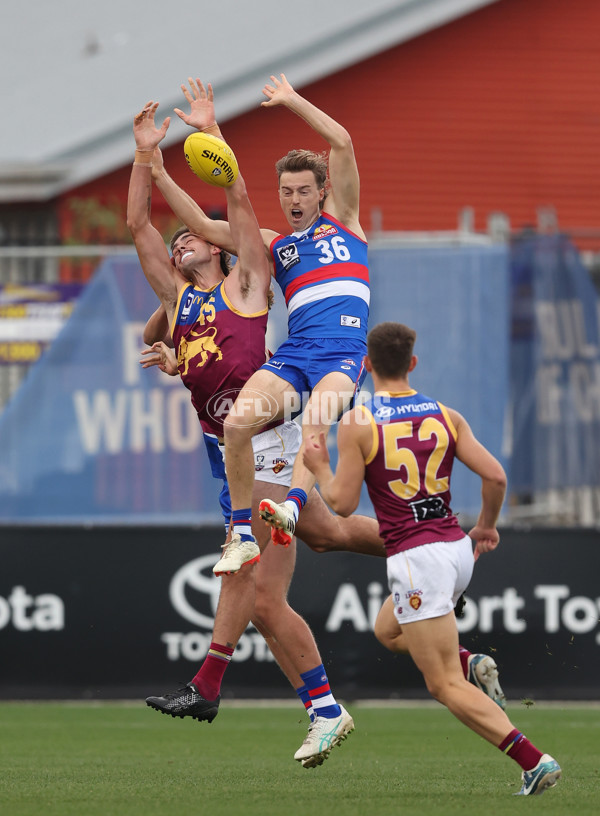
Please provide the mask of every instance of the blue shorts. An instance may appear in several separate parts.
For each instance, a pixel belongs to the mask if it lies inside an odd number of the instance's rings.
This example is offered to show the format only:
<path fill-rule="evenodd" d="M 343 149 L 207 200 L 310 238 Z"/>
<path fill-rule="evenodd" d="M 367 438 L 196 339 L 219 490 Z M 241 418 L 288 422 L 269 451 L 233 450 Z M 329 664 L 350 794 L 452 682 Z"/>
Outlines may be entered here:
<path fill-rule="evenodd" d="M 211 434 L 204 433 L 203 435 L 211 469 L 211 473 L 214 478 L 222 481 L 222 487 L 219 496 L 219 501 L 221 509 L 225 522 L 225 526 L 228 527 L 230 522 L 232 510 L 229 489 L 227 481 L 224 461 L 217 437 Z"/>
<path fill-rule="evenodd" d="M 354 397 L 359 392 L 367 373 L 363 361 L 366 351 L 366 344 L 362 341 L 331 338 L 323 339 L 297 338 L 284 341 L 275 353 L 261 368 L 272 372 L 291 384 L 299 395 L 311 393 L 319 381 L 329 373 L 340 372 L 347 375 L 354 384 Z"/>

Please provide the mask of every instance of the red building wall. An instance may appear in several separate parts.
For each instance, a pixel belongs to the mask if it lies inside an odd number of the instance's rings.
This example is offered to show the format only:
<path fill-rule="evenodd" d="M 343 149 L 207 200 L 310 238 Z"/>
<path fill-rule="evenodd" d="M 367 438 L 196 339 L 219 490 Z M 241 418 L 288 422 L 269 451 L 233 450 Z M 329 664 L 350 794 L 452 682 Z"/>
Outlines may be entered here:
<path fill-rule="evenodd" d="M 381 209 L 385 231 L 455 229 L 459 210 L 466 206 L 474 207 L 477 230 L 485 230 L 488 213 L 499 210 L 507 214 L 514 228 L 534 223 L 538 206 L 554 205 L 562 229 L 600 226 L 600 3 L 593 0 L 503 0 L 302 89 L 304 95 L 346 126 L 352 134 L 361 175 L 361 210 L 364 229 L 372 230 L 372 208 Z M 278 204 L 274 162 L 291 147 L 326 148 L 324 142 L 286 109 L 256 109 L 223 124 L 223 131 L 239 159 L 260 224 L 285 231 L 286 226 Z M 201 183 L 189 172 L 180 145 L 165 150 L 165 162 L 172 175 L 207 209 L 224 207 L 224 192 Z M 67 199 L 92 196 L 126 202 L 129 166 L 62 196 L 63 229 L 68 232 Z M 154 213 L 166 212 L 164 203 L 156 192 Z M 600 239 L 584 245 L 600 249 Z"/>

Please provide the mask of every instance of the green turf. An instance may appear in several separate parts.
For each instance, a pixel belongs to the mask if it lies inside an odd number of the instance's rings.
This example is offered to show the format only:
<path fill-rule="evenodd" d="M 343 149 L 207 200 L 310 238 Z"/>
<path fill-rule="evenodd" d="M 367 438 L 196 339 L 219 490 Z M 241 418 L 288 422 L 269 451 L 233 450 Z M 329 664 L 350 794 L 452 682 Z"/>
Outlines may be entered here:
<path fill-rule="evenodd" d="M 306 733 L 305 715 L 294 708 L 240 708 L 224 704 L 214 724 L 169 718 L 138 704 L 0 703 L 0 812 L 5 816 L 201 816 L 277 814 L 328 816 L 376 816 L 380 814 L 490 816 L 523 812 L 583 816 L 600 813 L 600 708 L 511 707 L 508 715 L 536 744 L 559 760 L 565 773 L 558 786 L 539 797 L 512 797 L 519 786 L 520 771 L 516 764 L 458 723 L 442 708 L 374 708 L 358 704 L 349 706 L 358 728 L 321 768 L 305 770 L 291 758 Z"/>

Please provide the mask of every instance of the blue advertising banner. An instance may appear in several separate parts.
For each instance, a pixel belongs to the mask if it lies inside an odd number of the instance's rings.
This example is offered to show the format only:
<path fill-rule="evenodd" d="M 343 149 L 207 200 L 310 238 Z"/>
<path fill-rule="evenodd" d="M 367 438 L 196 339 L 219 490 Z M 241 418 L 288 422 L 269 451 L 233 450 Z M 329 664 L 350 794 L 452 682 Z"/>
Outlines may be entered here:
<path fill-rule="evenodd" d="M 159 302 L 145 280 L 136 256 L 105 259 L 82 294 L 70 318 L 44 356 L 30 368 L 28 376 L 0 416 L 0 522 L 57 523 L 132 523 L 221 524 L 217 483 L 211 478 L 199 425 L 187 391 L 178 377 L 168 377 L 155 368 L 142 370 L 139 362 L 144 324 Z M 477 436 L 495 455 L 501 457 L 508 387 L 508 253 L 506 247 L 446 247 L 432 249 L 374 248 L 370 251 L 372 294 L 370 326 L 387 319 L 404 322 L 417 329 L 419 364 L 410 379 L 414 387 L 466 414 Z M 473 517 L 479 511 L 480 481 L 458 462 L 453 477 L 453 507 L 457 513 Z M 276 286 L 276 301 L 269 320 L 267 345 L 274 350 L 286 337 L 287 316 L 281 294 Z M 365 490 L 358 512 L 374 515 Z M 329 439 L 335 463 L 335 433 Z M 369 380 L 364 390 L 373 390 Z"/>
<path fill-rule="evenodd" d="M 187 390 L 178 377 L 169 377 L 155 368 L 143 370 L 139 363 L 144 323 L 159 303 L 144 277 L 135 256 L 105 261 L 83 293 L 71 317 L 47 353 L 36 363 L 0 418 L 0 519 L 53 522 L 77 519 L 157 521 L 172 514 L 195 521 L 201 513 L 208 521 L 220 521 L 217 487 L 206 466 L 201 430 Z"/>
<path fill-rule="evenodd" d="M 511 466 L 511 483 L 515 491 L 528 492 L 558 489 L 600 486 L 600 365 L 599 300 L 592 282 L 576 250 L 564 235 L 524 238 L 514 243 L 511 255 L 512 303 L 511 374 L 511 400 L 513 420 L 513 454 Z"/>
<path fill-rule="evenodd" d="M 510 260 L 508 247 L 504 245 L 472 246 L 447 246 L 437 247 L 370 249 L 371 305 L 370 326 L 385 320 L 403 322 L 417 331 L 415 351 L 420 361 L 409 377 L 413 387 L 457 410 L 465 416 L 478 439 L 507 467 L 506 435 L 509 380 L 509 268 Z M 455 462 L 452 478 L 452 506 L 459 515 L 477 516 L 480 504 L 480 479 L 459 462 Z"/>

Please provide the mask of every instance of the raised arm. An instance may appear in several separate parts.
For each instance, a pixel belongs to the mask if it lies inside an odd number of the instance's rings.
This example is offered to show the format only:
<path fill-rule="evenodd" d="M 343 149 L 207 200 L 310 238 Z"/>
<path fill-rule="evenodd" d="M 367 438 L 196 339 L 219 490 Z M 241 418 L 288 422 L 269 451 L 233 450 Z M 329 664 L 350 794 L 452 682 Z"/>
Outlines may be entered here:
<path fill-rule="evenodd" d="M 327 201 L 327 210 L 349 228 L 361 237 L 365 237 L 359 222 L 359 210 L 360 180 L 350 133 L 331 117 L 297 93 L 282 72 L 281 79 L 271 76 L 272 84 L 266 84 L 262 91 L 268 100 L 261 103 L 263 107 L 283 105 L 301 118 L 325 140 L 329 143 L 331 149 L 329 156 L 329 177 L 331 188 Z"/>
<path fill-rule="evenodd" d="M 498 547 L 499 537 L 496 527 L 505 496 L 507 480 L 501 464 L 475 437 L 467 421 L 455 410 L 449 408 L 449 413 L 457 431 L 456 457 L 480 477 L 482 482 L 481 494 L 482 502 L 477 524 L 468 534 L 476 543 L 476 556 L 484 552 L 488 552 Z"/>
<path fill-rule="evenodd" d="M 207 241 L 235 255 L 237 249 L 234 245 L 228 221 L 212 220 L 201 208 L 169 175 L 165 169 L 160 149 L 156 148 L 153 159 L 152 176 L 157 186 L 173 212 L 181 222 L 187 226 L 190 231 L 198 235 Z"/>
<path fill-rule="evenodd" d="M 325 435 L 322 431 L 318 438 L 313 434 L 306 442 L 303 457 L 304 464 L 313 473 L 319 486 L 319 490 L 326 503 L 339 515 L 348 516 L 355 511 L 359 503 L 365 471 L 365 453 L 371 443 L 370 427 L 356 421 L 356 408 L 347 413 L 339 424 L 337 436 L 338 460 L 335 475 L 331 470 Z"/>
<path fill-rule="evenodd" d="M 153 226 L 150 219 L 152 182 L 151 175 L 153 152 L 166 133 L 169 125 L 168 117 L 160 128 L 156 128 L 154 118 L 159 103 L 150 102 L 135 116 L 133 129 L 136 145 L 136 152 L 130 178 L 127 208 L 127 224 L 133 238 L 143 271 L 166 311 L 169 323 L 173 315 L 177 297 L 177 285 L 172 272 L 169 255 L 161 235 Z"/>

